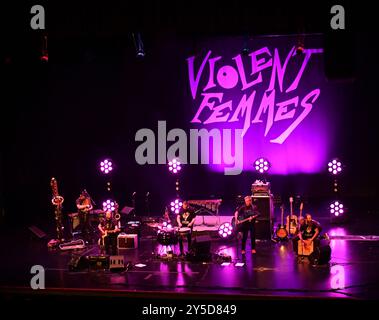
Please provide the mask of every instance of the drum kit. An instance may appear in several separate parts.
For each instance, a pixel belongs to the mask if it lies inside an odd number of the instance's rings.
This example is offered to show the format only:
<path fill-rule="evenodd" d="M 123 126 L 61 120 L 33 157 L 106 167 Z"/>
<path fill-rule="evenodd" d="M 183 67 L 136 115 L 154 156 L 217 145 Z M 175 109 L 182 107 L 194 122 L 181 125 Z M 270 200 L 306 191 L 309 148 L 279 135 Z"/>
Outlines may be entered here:
<path fill-rule="evenodd" d="M 157 234 L 157 239 L 156 239 L 159 244 L 162 245 L 166 252 L 172 251 L 172 247 L 171 246 L 178 244 L 179 240 L 179 238 L 184 237 L 191 233 L 191 228 L 185 227 L 174 227 L 170 224 L 165 222 L 162 223 L 164 224 L 160 224 L 156 226 L 154 226 L 158 229 Z"/>

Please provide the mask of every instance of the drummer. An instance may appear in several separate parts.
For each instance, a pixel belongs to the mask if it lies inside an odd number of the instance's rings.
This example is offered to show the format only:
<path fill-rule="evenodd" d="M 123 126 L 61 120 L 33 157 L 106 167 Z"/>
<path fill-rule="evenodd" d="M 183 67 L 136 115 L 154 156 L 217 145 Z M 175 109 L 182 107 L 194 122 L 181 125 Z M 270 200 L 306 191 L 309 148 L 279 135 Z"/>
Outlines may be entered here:
<path fill-rule="evenodd" d="M 195 212 L 189 205 L 187 201 L 183 201 L 182 207 L 179 212 L 177 216 L 177 221 L 179 229 L 180 228 L 188 228 L 191 230 L 185 235 L 187 236 L 188 246 L 188 251 L 189 251 L 191 247 L 192 233 L 193 226 L 195 222 L 196 218 L 196 216 Z M 180 256 L 184 256 L 183 243 L 183 238 L 179 236 Z"/>

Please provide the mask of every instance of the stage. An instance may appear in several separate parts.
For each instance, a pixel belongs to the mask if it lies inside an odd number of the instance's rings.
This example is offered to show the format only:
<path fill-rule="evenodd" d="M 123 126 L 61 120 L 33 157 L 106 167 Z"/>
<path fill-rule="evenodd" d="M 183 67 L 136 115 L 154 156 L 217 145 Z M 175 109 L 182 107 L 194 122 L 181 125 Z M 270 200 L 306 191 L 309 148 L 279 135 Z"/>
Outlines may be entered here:
<path fill-rule="evenodd" d="M 345 225 L 330 225 L 326 219 L 320 219 L 331 238 L 332 258 L 328 264 L 312 266 L 307 258 L 297 259 L 292 250 L 292 242 L 257 241 L 257 254 L 250 254 L 248 241 L 246 258 L 242 257 L 239 245 L 236 239 L 225 240 L 218 237 L 212 237 L 211 245 L 212 261 L 204 262 L 188 261 L 184 258 L 173 257 L 169 258 L 156 256 L 162 249 L 153 233 L 146 234 L 144 230 L 137 249 L 125 249 L 120 252 L 128 266 L 126 270 L 115 272 L 104 270 L 86 269 L 75 271 L 69 271 L 69 264 L 73 255 L 94 256 L 99 255 L 99 247 L 95 243 L 81 250 L 71 251 L 48 250 L 46 239 L 31 238 L 30 232 L 20 229 L 16 237 L 7 235 L 5 241 L 12 240 L 12 245 L 8 245 L 2 240 L 2 254 L 6 263 L 1 265 L 1 290 L 4 295 L 18 299 L 22 297 L 53 296 L 64 299 L 88 299 L 88 297 L 127 297 L 135 299 L 144 299 L 148 297 L 157 299 L 180 300 L 189 298 L 210 300 L 217 299 L 375 299 L 379 297 L 379 276 L 377 272 L 379 265 L 379 243 L 375 237 L 368 237 L 374 230 L 373 225 L 362 221 Z M 31 276 L 30 269 L 34 265 L 42 265 L 45 270 L 45 290 L 31 290 L 30 285 Z M 231 263 L 226 265 L 215 258 L 221 252 L 231 257 Z M 178 245 L 172 250 L 178 254 Z M 361 235 L 366 233 L 366 241 Z M 242 262 L 244 266 L 235 266 Z M 135 265 L 145 265 L 141 267 Z"/>

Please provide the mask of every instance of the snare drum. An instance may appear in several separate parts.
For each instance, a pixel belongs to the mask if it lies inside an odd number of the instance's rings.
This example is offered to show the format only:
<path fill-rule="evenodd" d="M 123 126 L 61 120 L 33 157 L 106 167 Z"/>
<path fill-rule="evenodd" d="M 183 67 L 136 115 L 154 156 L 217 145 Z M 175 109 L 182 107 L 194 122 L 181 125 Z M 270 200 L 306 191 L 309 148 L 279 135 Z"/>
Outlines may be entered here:
<path fill-rule="evenodd" d="M 191 228 L 187 227 L 182 227 L 178 229 L 178 232 L 180 236 L 185 236 L 191 233 Z"/>

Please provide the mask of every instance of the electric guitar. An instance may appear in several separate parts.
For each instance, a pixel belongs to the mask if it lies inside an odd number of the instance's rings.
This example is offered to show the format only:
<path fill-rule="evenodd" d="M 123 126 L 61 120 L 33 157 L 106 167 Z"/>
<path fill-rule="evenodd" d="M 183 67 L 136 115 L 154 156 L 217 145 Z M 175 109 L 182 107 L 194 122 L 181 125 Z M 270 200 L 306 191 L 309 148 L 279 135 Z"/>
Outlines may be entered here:
<path fill-rule="evenodd" d="M 284 225 L 284 205 L 282 205 L 281 208 L 281 223 L 276 231 L 276 235 L 279 239 L 283 239 L 282 240 L 287 238 L 288 234 L 286 227 Z"/>
<path fill-rule="evenodd" d="M 247 221 L 251 222 L 251 221 L 256 218 L 260 215 L 259 213 L 254 215 L 253 215 L 246 218 L 240 220 L 238 219 L 237 218 L 238 222 L 235 222 L 235 218 L 233 216 L 232 225 L 236 232 L 238 232 L 242 231 L 243 226 L 245 225 Z"/>
<path fill-rule="evenodd" d="M 297 216 L 293 214 L 293 197 L 290 197 L 290 214 L 286 219 L 286 229 L 288 233 L 292 235 L 296 234 L 297 230 L 298 220 Z"/>
<path fill-rule="evenodd" d="M 110 234 L 112 234 L 117 232 L 119 231 L 115 229 L 113 230 L 105 230 L 104 234 L 102 234 L 100 244 L 102 246 L 106 245 L 105 244 L 105 238 Z"/>

